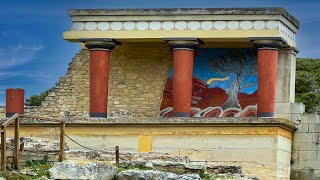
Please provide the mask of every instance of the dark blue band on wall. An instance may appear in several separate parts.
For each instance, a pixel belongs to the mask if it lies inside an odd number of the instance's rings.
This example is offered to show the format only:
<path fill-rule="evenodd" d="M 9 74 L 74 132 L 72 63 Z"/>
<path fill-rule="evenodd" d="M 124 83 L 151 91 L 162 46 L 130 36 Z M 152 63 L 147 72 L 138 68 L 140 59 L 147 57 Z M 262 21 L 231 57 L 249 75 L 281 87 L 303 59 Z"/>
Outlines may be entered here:
<path fill-rule="evenodd" d="M 107 113 L 95 112 L 90 112 L 90 117 L 94 117 L 107 118 Z"/>
<path fill-rule="evenodd" d="M 7 112 L 6 115 L 6 117 L 10 117 L 14 115 L 15 114 L 17 113 L 13 112 Z"/>
<path fill-rule="evenodd" d="M 257 117 L 274 117 L 274 113 L 272 112 L 258 112 L 257 115 Z"/>
<path fill-rule="evenodd" d="M 179 112 L 174 112 L 173 115 L 173 117 L 191 117 L 191 113 Z"/>

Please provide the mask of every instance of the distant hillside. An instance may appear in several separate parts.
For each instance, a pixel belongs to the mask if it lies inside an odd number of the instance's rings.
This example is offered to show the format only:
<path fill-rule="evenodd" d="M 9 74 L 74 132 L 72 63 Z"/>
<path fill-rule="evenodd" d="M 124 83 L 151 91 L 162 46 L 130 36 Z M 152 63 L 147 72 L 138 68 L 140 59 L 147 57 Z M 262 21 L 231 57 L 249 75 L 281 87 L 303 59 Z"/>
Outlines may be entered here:
<path fill-rule="evenodd" d="M 305 104 L 306 106 L 306 112 L 311 113 L 316 113 L 320 114 L 320 59 L 301 58 L 297 58 L 296 75 L 296 102 L 301 102 Z"/>

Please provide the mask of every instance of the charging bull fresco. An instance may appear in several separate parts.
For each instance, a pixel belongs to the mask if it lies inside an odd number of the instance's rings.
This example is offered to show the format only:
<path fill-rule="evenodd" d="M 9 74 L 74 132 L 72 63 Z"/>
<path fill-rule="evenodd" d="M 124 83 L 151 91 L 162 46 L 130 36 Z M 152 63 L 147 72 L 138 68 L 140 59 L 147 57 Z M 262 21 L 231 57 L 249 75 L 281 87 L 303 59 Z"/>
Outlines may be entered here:
<path fill-rule="evenodd" d="M 191 102 L 192 104 L 192 110 L 193 117 L 256 117 L 257 92 L 257 54 L 256 50 L 247 48 L 243 49 L 239 48 L 225 49 L 200 48 L 196 53 L 194 60 L 193 83 L 193 89 Z M 163 98 L 160 111 L 158 116 L 165 117 L 171 117 L 173 112 L 172 113 L 173 86 L 172 81 L 173 71 L 171 68 L 165 87 L 163 94 Z"/>

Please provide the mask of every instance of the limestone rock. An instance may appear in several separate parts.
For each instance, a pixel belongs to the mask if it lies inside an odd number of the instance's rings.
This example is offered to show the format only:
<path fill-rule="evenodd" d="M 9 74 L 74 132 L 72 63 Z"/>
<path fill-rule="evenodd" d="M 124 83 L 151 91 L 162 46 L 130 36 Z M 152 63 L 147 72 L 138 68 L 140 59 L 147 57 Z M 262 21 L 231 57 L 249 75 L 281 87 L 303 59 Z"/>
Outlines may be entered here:
<path fill-rule="evenodd" d="M 123 171 L 119 173 L 116 175 L 117 180 L 201 180 L 201 177 L 197 174 L 189 174 L 177 175 L 173 173 L 160 171 L 149 170 L 145 171 L 141 171 L 137 169 L 135 169 L 131 170 Z"/>
<path fill-rule="evenodd" d="M 145 167 L 149 168 L 153 168 L 153 166 L 152 162 L 147 162 L 145 165 Z"/>
<path fill-rule="evenodd" d="M 110 180 L 114 177 L 117 172 L 117 167 L 116 167 L 105 161 L 67 161 L 63 162 L 55 163 L 53 167 L 49 170 L 50 175 L 52 179 L 82 179 L 99 180 L 103 179 L 104 180 Z"/>

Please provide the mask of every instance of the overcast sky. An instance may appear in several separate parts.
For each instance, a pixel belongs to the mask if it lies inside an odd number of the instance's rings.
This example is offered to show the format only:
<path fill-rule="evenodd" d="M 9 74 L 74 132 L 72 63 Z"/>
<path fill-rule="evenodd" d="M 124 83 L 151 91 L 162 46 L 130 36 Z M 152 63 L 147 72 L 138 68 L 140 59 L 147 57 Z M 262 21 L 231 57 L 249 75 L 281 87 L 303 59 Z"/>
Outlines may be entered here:
<path fill-rule="evenodd" d="M 197 8 L 240 7 L 284 7 L 301 22 L 301 26 L 297 38 L 298 47 L 301 51 L 298 57 L 303 57 L 320 58 L 320 38 L 319 34 L 320 30 L 320 1 L 318 0 L 244 0 L 132 0 L 19 0 L 1 0 L 0 5 L 1 9 L 0 16 L 0 105 L 5 105 L 5 88 L 25 88 L 27 97 L 33 94 L 38 94 L 54 86 L 59 77 L 63 76 L 66 72 L 68 65 L 72 58 L 79 50 L 78 44 L 71 43 L 63 40 L 62 33 L 71 27 L 71 21 L 66 12 L 67 9 L 80 8 Z"/>

